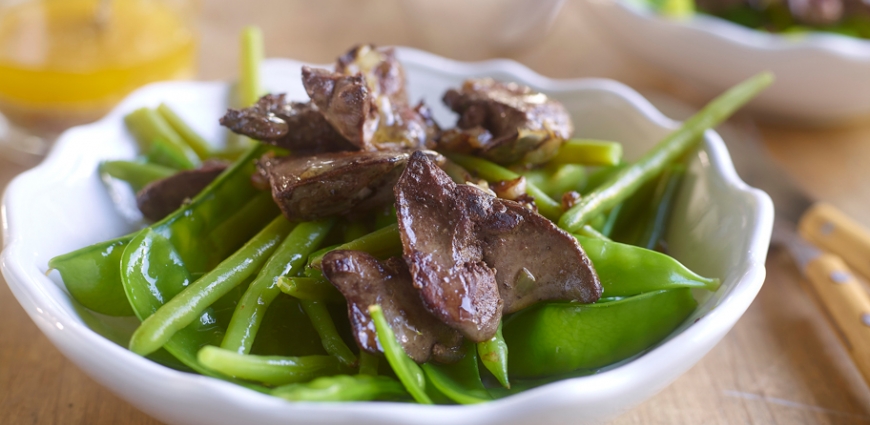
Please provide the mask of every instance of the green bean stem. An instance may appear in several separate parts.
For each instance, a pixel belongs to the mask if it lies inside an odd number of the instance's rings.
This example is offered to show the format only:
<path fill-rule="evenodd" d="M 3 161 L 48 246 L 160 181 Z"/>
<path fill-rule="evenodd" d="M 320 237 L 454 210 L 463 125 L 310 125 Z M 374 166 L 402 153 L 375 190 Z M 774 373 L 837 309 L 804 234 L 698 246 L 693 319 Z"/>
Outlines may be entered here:
<path fill-rule="evenodd" d="M 395 335 L 386 319 L 380 306 L 376 304 L 369 307 L 369 311 L 374 323 L 378 340 L 382 347 L 387 360 L 394 372 L 406 389 L 419 404 L 434 404 L 426 391 L 426 379 L 423 371 L 405 352 L 396 339 Z"/>
<path fill-rule="evenodd" d="M 613 166 L 619 164 L 622 157 L 623 150 L 621 144 L 616 142 L 586 139 L 570 139 L 561 146 L 558 152 L 551 161 L 560 164 L 576 164 L 592 166 Z"/>
<path fill-rule="evenodd" d="M 323 301 L 299 300 L 301 305 L 321 339 L 323 347 L 327 353 L 337 358 L 339 361 L 348 366 L 355 366 L 357 363 L 357 358 L 339 335 L 334 323 Z"/>
<path fill-rule="evenodd" d="M 293 357 L 275 356 L 265 356 L 242 354 L 212 346 L 205 346 L 197 354 L 198 361 L 206 367 L 221 373 L 241 379 L 272 385 L 282 385 L 308 381 L 314 378 L 342 373 L 347 373 L 348 369 L 332 356 L 317 355 Z"/>
<path fill-rule="evenodd" d="M 345 243 L 326 251 L 316 253 L 310 260 L 310 267 L 320 269 L 323 257 L 327 252 L 334 250 L 353 250 L 366 252 L 376 257 L 388 257 L 394 255 L 400 255 L 402 248 L 397 224 L 393 224 L 375 231 L 355 240 Z"/>
<path fill-rule="evenodd" d="M 298 277 L 282 277 L 278 280 L 277 285 L 281 291 L 300 300 L 317 301 L 323 301 L 337 303 L 345 303 L 346 301 L 342 294 L 328 281 L 322 278 Z"/>
<path fill-rule="evenodd" d="M 261 31 L 258 27 L 252 26 L 244 28 L 241 37 L 241 65 L 239 87 L 239 100 L 242 106 L 246 107 L 252 105 L 257 102 L 262 93 L 260 70 L 260 66 L 264 56 L 263 36 Z"/>
<path fill-rule="evenodd" d="M 202 159 L 212 156 L 212 146 L 194 130 L 173 110 L 167 104 L 163 103 L 158 106 L 157 111 L 175 131 L 196 153 Z"/>
<path fill-rule="evenodd" d="M 772 82 L 773 76 L 765 71 L 733 87 L 715 99 L 645 154 L 639 161 L 625 168 L 582 199 L 559 219 L 559 226 L 570 232 L 579 230 L 585 222 L 595 215 L 606 211 L 628 197 L 639 187 L 660 173 L 666 165 L 672 162 L 696 145 L 705 131 L 718 125 Z"/>
<path fill-rule="evenodd" d="M 504 340 L 502 330 L 504 325 L 500 322 L 495 336 L 489 340 L 477 343 L 477 349 L 479 357 L 485 368 L 490 371 L 503 387 L 509 389 L 511 387 L 508 376 L 508 347 Z"/>
<path fill-rule="evenodd" d="M 394 379 L 385 376 L 351 375 L 341 375 L 318 378 L 308 383 L 290 384 L 276 388 L 272 391 L 272 395 L 292 401 L 327 402 L 356 401 L 387 400 L 405 399 L 408 395 L 403 386 Z"/>
<path fill-rule="evenodd" d="M 467 169 L 474 171 L 481 177 L 486 180 L 491 182 L 517 179 L 520 175 L 494 163 L 483 159 L 471 156 L 449 152 L 441 152 L 452 161 Z M 527 180 L 526 187 L 527 194 L 533 197 L 540 213 L 544 216 L 551 220 L 558 220 L 562 213 L 561 204 L 551 198 L 542 190 Z"/>
<path fill-rule="evenodd" d="M 159 137 L 153 140 L 146 156 L 147 161 L 180 170 L 190 170 L 198 167 L 199 163 L 191 160 L 183 150 Z"/>
<path fill-rule="evenodd" d="M 221 345 L 222 348 L 245 354 L 249 353 L 255 337 L 266 311 L 271 303 L 280 292 L 277 283 L 279 277 L 298 274 L 302 269 L 308 256 L 322 241 L 334 224 L 333 218 L 311 222 L 300 223 L 290 233 L 268 260 L 241 298 L 234 312 Z"/>
<path fill-rule="evenodd" d="M 105 161 L 100 164 L 99 168 L 100 172 L 112 177 L 129 183 L 133 190 L 137 192 L 149 183 L 169 177 L 175 174 L 178 171 L 169 167 L 151 163 L 128 161 Z"/>
<path fill-rule="evenodd" d="M 294 226 L 282 216 L 274 220 L 240 249 L 218 265 L 217 267 L 186 287 L 182 291 L 159 308 L 155 313 L 144 320 L 134 333 L 129 344 L 129 350 L 144 356 L 158 350 L 178 331 L 200 317 L 205 309 L 246 279 L 262 266 Z"/>

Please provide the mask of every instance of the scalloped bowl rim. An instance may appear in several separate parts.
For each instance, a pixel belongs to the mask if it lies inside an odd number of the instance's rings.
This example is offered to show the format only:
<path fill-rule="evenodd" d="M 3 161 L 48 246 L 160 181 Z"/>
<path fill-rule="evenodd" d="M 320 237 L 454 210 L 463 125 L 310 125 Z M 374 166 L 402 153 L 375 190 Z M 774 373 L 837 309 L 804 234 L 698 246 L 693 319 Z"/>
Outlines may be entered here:
<path fill-rule="evenodd" d="M 63 332 L 55 332 L 49 339 L 64 338 L 83 354 L 107 359 L 124 367 L 132 376 L 147 381 L 171 383 L 174 389 L 204 392 L 218 402 L 250 412 L 263 411 L 284 412 L 301 420 L 324 421 L 321 413 L 341 414 L 345 419 L 360 414 L 373 421 L 396 421 L 415 413 L 417 423 L 441 423 L 445 420 L 460 420 L 464 423 L 495 423 L 501 418 L 583 398 L 605 400 L 635 385 L 649 365 L 668 362 L 669 353 L 685 343 L 714 345 L 711 341 L 724 335 L 748 307 L 761 287 L 765 276 L 765 261 L 773 220 L 773 205 L 765 193 L 746 185 L 737 175 L 725 146 L 718 134 L 711 130 L 705 133 L 704 142 L 709 153 L 710 165 L 731 191 L 740 192 L 755 200 L 757 221 L 751 225 L 751 246 L 747 263 L 737 274 L 737 283 L 716 307 L 695 323 L 650 351 L 616 368 L 594 375 L 558 381 L 489 403 L 465 406 L 428 406 L 398 403 L 291 403 L 213 378 L 175 371 L 139 356 L 99 335 L 83 324 L 41 287 L 42 279 L 49 279 L 28 263 L 29 254 L 21 249 L 22 237 L 14 221 L 24 219 L 26 212 L 19 211 L 13 200 L 26 195 L 29 189 L 63 177 L 54 171 L 73 159 L 61 156 L 77 152 L 69 145 L 75 132 L 89 129 L 120 118 L 120 109 L 152 86 L 146 86 L 136 91 L 100 121 L 70 130 L 61 136 L 56 147 L 42 164 L 15 178 L 6 189 L 0 209 L 0 224 L 4 233 L 5 248 L 0 256 L 0 267 L 14 295 L 30 316 L 46 334 L 55 327 L 62 327 Z M 608 91 L 626 100 L 644 117 L 659 126 L 674 128 L 678 124 L 665 116 L 637 92 L 620 83 L 605 79 L 584 79 L 556 80 L 547 78 L 514 61 L 501 59 L 471 63 L 455 61 L 414 49 L 399 47 L 402 61 L 426 65 L 441 72 L 460 73 L 506 73 L 516 80 L 552 92 L 588 90 Z M 287 59 L 269 59 L 266 66 L 279 66 L 296 63 Z M 216 82 L 169 82 L 156 85 L 191 84 L 225 84 Z"/>

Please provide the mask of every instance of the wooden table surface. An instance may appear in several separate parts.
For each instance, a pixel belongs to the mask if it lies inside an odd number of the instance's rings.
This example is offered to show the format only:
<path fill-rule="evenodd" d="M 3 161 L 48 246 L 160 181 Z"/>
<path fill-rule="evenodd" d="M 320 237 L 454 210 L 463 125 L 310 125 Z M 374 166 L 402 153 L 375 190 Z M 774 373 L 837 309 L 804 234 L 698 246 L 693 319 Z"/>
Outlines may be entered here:
<path fill-rule="evenodd" d="M 805 284 L 788 256 L 774 247 L 767 261 L 767 280 L 754 303 L 730 333 L 704 359 L 664 391 L 616 420 L 617 424 L 839 424 L 870 422 L 870 393 L 814 300 L 804 293 Z M 642 90 L 661 90 L 691 100 L 693 91 L 678 81 L 620 52 L 610 41 L 585 20 L 578 4 L 569 1 L 556 19 L 551 33 L 536 45 L 521 51 L 493 51 L 470 42 L 457 44 L 455 39 L 432 43 L 403 18 L 409 5 L 394 0 L 248 1 L 213 0 L 202 2 L 201 78 L 208 79 L 234 78 L 236 70 L 236 36 L 243 25 L 258 23 L 266 34 L 267 54 L 325 63 L 356 42 L 415 46 L 460 59 L 480 59 L 497 56 L 511 57 L 550 77 L 610 77 Z M 65 358 L 44 337 L 13 298 L 6 284 L 0 286 L 0 424 L 159 424 L 98 385 Z M 765 145 L 780 164 L 812 194 L 835 204 L 864 224 L 870 225 L 870 161 L 870 123 L 842 129 L 812 130 L 760 125 Z M 0 159 L 0 188 L 24 168 Z"/>

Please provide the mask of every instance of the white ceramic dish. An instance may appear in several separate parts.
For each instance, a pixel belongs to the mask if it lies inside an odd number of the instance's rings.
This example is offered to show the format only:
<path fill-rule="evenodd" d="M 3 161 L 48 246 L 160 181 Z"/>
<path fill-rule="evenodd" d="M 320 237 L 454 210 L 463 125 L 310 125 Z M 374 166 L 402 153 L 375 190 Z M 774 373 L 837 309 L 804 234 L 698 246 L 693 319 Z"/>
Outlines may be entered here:
<path fill-rule="evenodd" d="M 588 0 L 583 2 L 602 28 L 623 46 L 634 54 L 678 76 L 698 84 L 705 94 L 712 96 L 756 73 L 767 70 L 775 74 L 777 81 L 748 106 L 772 118 L 810 125 L 837 124 L 870 116 L 870 45 L 870 41 L 819 32 L 786 36 L 757 31 L 718 18 L 700 14 L 684 20 L 662 17 L 636 1 L 614 0 Z"/>
<path fill-rule="evenodd" d="M 293 404 L 214 379 L 171 370 L 136 355 L 107 338 L 123 341 L 132 325 L 121 321 L 101 330 L 107 339 L 86 326 L 90 314 L 73 305 L 56 273 L 46 276 L 47 262 L 53 256 L 129 232 L 134 227 L 117 212 L 95 172 L 101 159 L 132 157 L 135 150 L 133 140 L 123 131 L 122 116 L 135 108 L 167 101 L 210 141 L 223 138 L 216 119 L 222 114 L 230 86 L 223 83 L 165 83 L 148 86 L 134 93 L 102 121 L 65 132 L 45 163 L 13 180 L 5 194 L 2 214 L 6 246 L 0 258 L 3 275 L 22 306 L 58 349 L 99 382 L 153 417 L 171 424 L 346 424 L 445 424 L 598 423 L 614 417 L 661 390 L 705 355 L 730 329 L 754 299 L 765 277 L 764 263 L 772 227 L 773 205 L 765 193 L 748 187 L 736 175 L 723 142 L 712 130 L 706 134 L 681 188 L 667 241 L 674 255 L 696 271 L 724 279 L 721 289 L 711 296 L 701 294 L 701 306 L 669 339 L 647 353 L 596 375 L 562 381 L 495 402 L 473 406 L 425 406 L 391 403 Z M 448 86 L 457 86 L 465 77 L 486 76 L 528 84 L 561 100 L 572 113 L 579 136 L 619 140 L 634 157 L 676 126 L 630 88 L 609 80 L 553 81 L 540 76 L 514 62 L 500 60 L 477 63 L 459 63 L 410 49 L 399 49 L 399 55 L 407 69 L 411 99 L 423 98 L 433 106 L 437 120 L 450 126 L 454 119 L 438 99 Z M 271 91 L 286 91 L 296 98 L 305 98 L 299 79 L 300 63 L 287 60 L 269 60 L 264 67 L 264 82 Z"/>

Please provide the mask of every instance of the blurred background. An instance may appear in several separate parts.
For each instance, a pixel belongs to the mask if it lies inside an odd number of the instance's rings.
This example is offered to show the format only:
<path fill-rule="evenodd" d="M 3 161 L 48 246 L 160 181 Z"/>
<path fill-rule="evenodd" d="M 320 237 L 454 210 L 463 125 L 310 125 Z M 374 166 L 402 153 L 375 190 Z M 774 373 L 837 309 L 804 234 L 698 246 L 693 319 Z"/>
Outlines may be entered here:
<path fill-rule="evenodd" d="M 613 16 L 595 9 L 616 4 L 608 0 L 440 0 L 253 0 L 151 1 L 171 9 L 172 18 L 160 17 L 160 12 L 125 11 L 122 0 L 101 15 L 101 0 L 0 0 L 0 111 L 10 119 L 0 123 L 0 186 L 39 161 L 58 132 L 70 125 L 94 119 L 135 86 L 152 80 L 178 77 L 205 80 L 235 80 L 239 73 L 239 34 L 244 26 L 259 25 L 265 38 L 266 57 L 286 57 L 314 63 L 330 63 L 353 44 L 406 45 L 458 60 L 513 59 L 550 78 L 598 77 L 616 79 L 647 95 L 672 97 L 697 107 L 712 96 L 716 81 L 689 78 L 690 72 L 677 72 L 655 58 L 694 57 L 696 68 L 731 85 L 752 74 L 736 65 L 756 63 L 772 55 L 772 48 L 759 50 L 765 54 L 740 60 L 729 47 L 710 48 L 705 35 L 653 28 L 650 19 L 613 25 Z M 768 279 L 754 304 L 728 336 L 703 361 L 659 395 L 623 416 L 617 423 L 632 424 L 699 423 L 870 423 L 870 393 L 817 305 L 800 288 L 802 278 L 787 255 L 774 251 L 768 260 Z M 0 334 L 0 423 L 154 424 L 158 423 L 112 395 L 63 358 L 37 330 L 17 304 L 5 284 L 0 284 L 0 323 L 14 323 Z M 866 225 L 870 223 L 870 184 L 870 128 L 866 116 L 849 111 L 847 120 L 820 124 L 805 117 L 756 121 L 759 116 L 743 114 L 737 118 L 751 121 L 766 150 L 810 195 L 830 201 Z M 177 54 L 175 58 L 148 64 L 124 43 L 89 52 L 110 62 L 84 61 L 85 76 L 112 68 L 112 60 L 125 57 L 145 73 L 128 86 L 111 86 L 98 101 L 91 100 L 99 89 L 68 83 L 52 89 L 61 76 L 49 66 L 29 74 L 13 74 L 47 57 L 40 46 L 72 44 L 55 53 L 68 60 L 82 62 L 74 44 L 88 42 L 68 37 L 63 25 L 52 27 L 43 12 L 25 18 L 20 12 L 33 4 L 59 9 L 78 2 L 87 4 L 89 31 L 103 31 L 113 24 L 129 31 L 155 23 L 145 46 L 166 42 Z M 850 79 L 830 76 L 836 71 L 804 67 L 800 59 L 790 58 L 786 65 L 813 79 L 810 83 L 787 76 L 777 83 L 822 103 L 822 94 L 836 91 L 818 84 L 825 79 L 840 83 Z M 843 58 L 860 58 L 867 41 L 857 45 L 849 41 L 806 61 L 821 66 Z M 844 75 L 870 85 L 870 52 L 861 67 L 851 68 Z M 73 87 L 84 103 L 50 97 Z M 688 47 L 668 49 L 664 36 L 680 38 Z M 23 100 L 8 93 L 47 93 L 44 98 Z M 855 85 L 846 85 L 844 91 L 869 100 Z M 141 40 L 138 35 L 121 31 L 119 41 Z M 816 108 L 828 112 L 838 105 L 836 98 Z M 780 42 L 748 36 L 767 48 Z M 652 47 L 629 43 L 633 40 L 652 43 Z M 712 28 L 718 24 L 701 21 L 700 26 Z M 713 62 L 704 53 L 722 60 Z"/>

